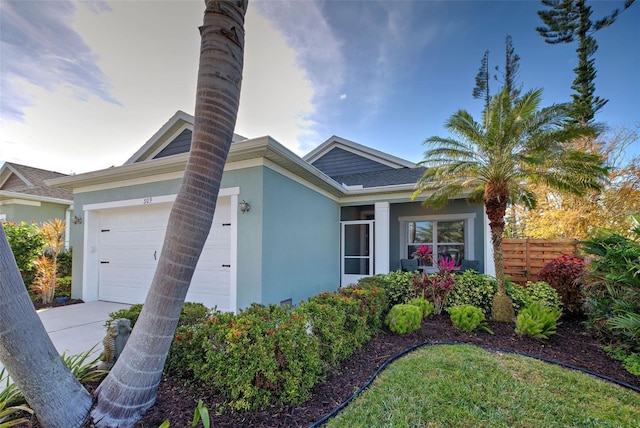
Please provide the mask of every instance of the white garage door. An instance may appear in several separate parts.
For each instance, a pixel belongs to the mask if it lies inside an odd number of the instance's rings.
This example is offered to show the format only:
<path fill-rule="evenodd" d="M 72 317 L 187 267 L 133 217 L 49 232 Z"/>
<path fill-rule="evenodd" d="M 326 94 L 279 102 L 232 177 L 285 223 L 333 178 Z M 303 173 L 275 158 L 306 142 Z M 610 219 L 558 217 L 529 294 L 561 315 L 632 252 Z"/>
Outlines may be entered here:
<path fill-rule="evenodd" d="M 127 303 L 143 303 L 145 299 L 155 271 L 162 247 L 171 204 L 158 204 L 100 211 L 98 246 L 99 255 L 98 294 L 99 300 Z M 202 253 L 187 296 L 187 301 L 201 302 L 210 308 L 216 306 L 222 310 L 233 310 L 230 306 L 231 236 L 230 197 L 219 197 L 217 205 L 213 225 Z"/>

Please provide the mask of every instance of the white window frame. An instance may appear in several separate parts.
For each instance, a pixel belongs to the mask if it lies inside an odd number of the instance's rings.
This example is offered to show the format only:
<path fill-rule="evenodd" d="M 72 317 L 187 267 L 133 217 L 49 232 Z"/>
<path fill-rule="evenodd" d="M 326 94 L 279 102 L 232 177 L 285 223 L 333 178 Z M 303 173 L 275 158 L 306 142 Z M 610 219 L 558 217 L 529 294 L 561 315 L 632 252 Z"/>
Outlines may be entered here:
<path fill-rule="evenodd" d="M 406 254 L 408 245 L 407 238 L 407 225 L 411 222 L 436 222 L 449 221 L 464 221 L 464 258 L 468 260 L 475 260 L 474 241 L 474 226 L 476 215 L 475 213 L 459 213 L 461 214 L 440 215 L 412 216 L 398 217 L 400 234 L 400 258 L 410 258 L 411 255 Z M 427 267 L 426 272 L 433 272 L 437 271 L 437 267 Z M 437 236 L 437 225 L 434 229 L 434 240 Z M 439 243 L 433 242 L 434 247 Z"/>

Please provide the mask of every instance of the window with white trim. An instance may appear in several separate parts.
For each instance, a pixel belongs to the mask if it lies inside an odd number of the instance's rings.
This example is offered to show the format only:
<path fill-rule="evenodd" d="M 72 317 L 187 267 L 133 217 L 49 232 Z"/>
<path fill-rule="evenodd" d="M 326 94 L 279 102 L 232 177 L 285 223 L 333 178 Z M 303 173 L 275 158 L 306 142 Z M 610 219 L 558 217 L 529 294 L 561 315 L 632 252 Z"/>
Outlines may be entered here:
<path fill-rule="evenodd" d="M 439 259 L 446 258 L 453 259 L 458 266 L 463 259 L 473 259 L 473 219 L 476 214 L 464 214 L 466 215 L 447 217 L 449 216 L 412 217 L 400 218 L 401 246 L 401 258 L 411 258 L 421 245 L 425 245 L 432 250 L 433 260 L 427 267 L 435 268 L 435 264 Z"/>

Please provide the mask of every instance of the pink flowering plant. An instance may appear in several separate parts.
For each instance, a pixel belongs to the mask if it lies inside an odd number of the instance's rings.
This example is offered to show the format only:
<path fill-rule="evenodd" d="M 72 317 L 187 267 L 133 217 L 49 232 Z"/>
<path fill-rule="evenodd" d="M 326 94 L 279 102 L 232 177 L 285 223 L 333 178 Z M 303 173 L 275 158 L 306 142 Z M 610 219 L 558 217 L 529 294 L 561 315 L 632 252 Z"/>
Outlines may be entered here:
<path fill-rule="evenodd" d="M 455 284 L 454 276 L 455 260 L 448 258 L 442 258 L 437 262 L 438 272 L 433 274 L 425 274 L 427 273 L 417 274 L 414 278 L 414 284 L 418 297 L 422 297 L 432 302 L 435 308 L 434 313 L 437 315 L 441 314 L 446 304 L 448 295 Z"/>
<path fill-rule="evenodd" d="M 424 266 L 430 264 L 432 261 L 432 248 L 427 246 L 428 245 L 421 244 L 418 248 L 411 256 L 420 260 L 420 264 Z"/>

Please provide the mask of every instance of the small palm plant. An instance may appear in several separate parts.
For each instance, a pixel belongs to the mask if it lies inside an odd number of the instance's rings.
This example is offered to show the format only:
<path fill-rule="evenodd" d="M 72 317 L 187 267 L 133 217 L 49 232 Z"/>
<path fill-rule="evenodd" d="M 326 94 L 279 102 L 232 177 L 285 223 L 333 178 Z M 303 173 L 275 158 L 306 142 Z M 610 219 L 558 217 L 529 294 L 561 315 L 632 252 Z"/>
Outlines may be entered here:
<path fill-rule="evenodd" d="M 424 144 L 429 147 L 421 164 L 428 168 L 417 183 L 413 198 L 424 192 L 428 193 L 423 204 L 438 207 L 444 206 L 450 198 L 465 194 L 471 202 L 483 202 L 489 220 L 498 288 L 492 306 L 492 320 L 510 322 L 515 318 L 513 306 L 505 291 L 502 240 L 505 224 L 504 216 L 509 203 L 520 203 L 529 208 L 536 208 L 536 197 L 529 187 L 533 183 L 543 183 L 557 190 L 579 195 L 591 190 L 599 190 L 601 181 L 607 173 L 600 154 L 572 148 L 573 141 L 590 134 L 592 130 L 570 123 L 568 105 L 556 105 L 539 109 L 543 90 L 531 90 L 516 100 L 512 100 L 507 89 L 503 89 L 491 101 L 484 112 L 482 121 L 477 123 L 467 111 L 460 110 L 452 115 L 446 123 L 446 128 L 461 139 L 435 136 L 427 139 Z"/>

